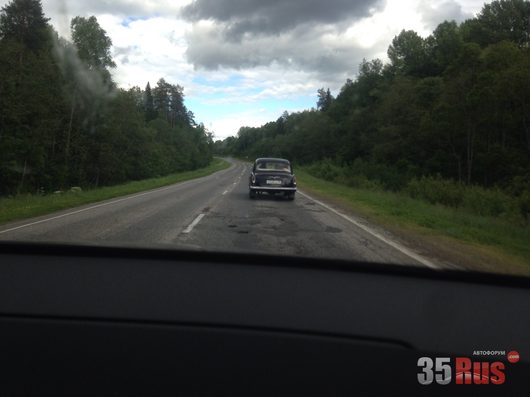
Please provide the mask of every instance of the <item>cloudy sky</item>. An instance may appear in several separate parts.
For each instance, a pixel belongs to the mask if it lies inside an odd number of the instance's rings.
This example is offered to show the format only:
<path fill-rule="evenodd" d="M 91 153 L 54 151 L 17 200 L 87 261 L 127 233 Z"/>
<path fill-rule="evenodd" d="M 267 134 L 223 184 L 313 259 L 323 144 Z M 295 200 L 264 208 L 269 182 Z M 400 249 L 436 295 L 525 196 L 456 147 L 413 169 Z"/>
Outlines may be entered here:
<path fill-rule="evenodd" d="M 42 0 L 44 11 L 61 35 L 68 37 L 70 17 L 95 15 L 113 41 L 113 54 L 117 67 L 113 75 L 121 87 L 144 86 L 149 81 L 153 87 L 159 78 L 184 86 L 187 106 L 219 139 L 236 134 L 241 125 L 257 126 L 279 117 L 283 111 L 294 111 L 315 107 L 317 88 L 327 87 L 336 94 L 347 78 L 354 78 L 361 59 L 386 58 L 386 50 L 393 37 L 403 29 L 413 29 L 425 37 L 441 22 L 447 19 L 461 21 L 474 15 L 482 8 L 484 0 L 196 0 L 92 0 L 88 1 Z M 6 4 L 8 0 L 0 0 L 0 5 Z"/>

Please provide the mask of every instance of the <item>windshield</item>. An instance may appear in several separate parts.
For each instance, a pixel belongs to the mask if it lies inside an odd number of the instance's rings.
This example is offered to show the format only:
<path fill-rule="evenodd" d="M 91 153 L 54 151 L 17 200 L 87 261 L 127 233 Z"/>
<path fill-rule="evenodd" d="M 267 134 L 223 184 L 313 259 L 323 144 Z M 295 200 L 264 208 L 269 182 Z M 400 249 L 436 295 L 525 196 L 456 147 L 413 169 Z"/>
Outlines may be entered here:
<path fill-rule="evenodd" d="M 444 269 L 530 275 L 530 2 L 522 0 L 381 1 L 377 0 L 320 2 L 300 0 L 273 1 L 185 0 L 170 2 L 126 1 L 0 0 L 0 240 L 252 253 L 325 258 Z"/>

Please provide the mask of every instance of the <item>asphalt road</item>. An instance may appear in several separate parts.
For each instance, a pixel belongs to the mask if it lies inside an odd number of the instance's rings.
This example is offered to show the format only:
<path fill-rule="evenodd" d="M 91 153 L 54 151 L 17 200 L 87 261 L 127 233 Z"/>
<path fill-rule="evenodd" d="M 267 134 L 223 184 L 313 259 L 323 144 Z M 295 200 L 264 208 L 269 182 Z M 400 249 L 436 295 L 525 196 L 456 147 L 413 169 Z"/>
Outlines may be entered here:
<path fill-rule="evenodd" d="M 272 254 L 335 258 L 438 267 L 434 262 L 401 245 L 385 232 L 352 217 L 340 213 L 323 203 L 316 201 L 300 191 L 293 202 L 281 198 L 265 197 L 252 200 L 248 198 L 248 179 L 250 165 L 231 159 L 233 163 L 230 168 L 202 178 L 150 191 L 67 210 L 41 217 L 0 226 L 0 240 L 51 241 L 55 242 L 145 246 L 158 246 L 216 251 L 254 252 Z"/>

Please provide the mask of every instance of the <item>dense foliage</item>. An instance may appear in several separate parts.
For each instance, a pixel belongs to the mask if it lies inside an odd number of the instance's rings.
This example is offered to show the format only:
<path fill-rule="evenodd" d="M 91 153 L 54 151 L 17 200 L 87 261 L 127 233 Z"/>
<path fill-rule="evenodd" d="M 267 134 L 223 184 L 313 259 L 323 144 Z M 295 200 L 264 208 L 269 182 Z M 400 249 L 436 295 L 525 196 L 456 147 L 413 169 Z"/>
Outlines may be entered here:
<path fill-rule="evenodd" d="M 13 194 L 25 192 L 47 192 L 77 186 L 98 186 L 161 175 L 207 165 L 211 159 L 212 144 L 211 137 L 202 124 L 197 125 L 192 114 L 184 105 L 183 88 L 160 79 L 152 90 L 149 83 L 145 90 L 135 88 L 128 90 L 118 89 L 112 80 L 110 69 L 115 67 L 111 54 L 112 42 L 95 17 L 74 17 L 71 22 L 72 43 L 60 38 L 52 29 L 43 13 L 40 0 L 13 0 L 0 11 L 0 194 Z"/>
<path fill-rule="evenodd" d="M 521 0 L 499 0 L 486 5 L 476 17 L 459 24 L 448 21 L 441 23 L 429 37 L 423 38 L 413 31 L 403 31 L 395 37 L 388 49 L 389 62 L 385 64 L 380 60 L 362 61 L 356 81 L 348 80 L 334 99 L 329 90 L 319 89 L 317 108 L 297 113 L 285 113 L 277 120 L 256 128 L 242 127 L 236 137 L 216 143 L 216 151 L 243 156 L 280 156 L 305 164 L 320 162 L 316 168 L 322 173 L 334 167 L 353 185 L 359 180 L 393 190 L 408 190 L 419 196 L 418 183 L 423 178 L 446 179 L 452 183 L 502 189 L 506 194 L 528 200 L 530 196 L 530 2 Z M 521 212 L 529 205 L 521 203 Z"/>

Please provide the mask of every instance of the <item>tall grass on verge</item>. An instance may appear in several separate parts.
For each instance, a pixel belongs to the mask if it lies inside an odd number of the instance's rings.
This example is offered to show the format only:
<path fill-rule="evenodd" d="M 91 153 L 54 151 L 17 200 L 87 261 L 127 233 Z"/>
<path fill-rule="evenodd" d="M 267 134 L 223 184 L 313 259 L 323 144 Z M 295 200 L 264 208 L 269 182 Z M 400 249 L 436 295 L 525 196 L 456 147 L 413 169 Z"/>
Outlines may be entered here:
<path fill-rule="evenodd" d="M 355 188 L 388 191 L 396 192 L 435 205 L 441 205 L 457 209 L 461 209 L 471 214 L 499 218 L 524 225 L 528 224 L 530 213 L 530 187 L 522 183 L 518 184 L 518 189 L 485 188 L 477 185 L 468 185 L 436 176 L 413 177 L 410 172 L 397 170 L 387 166 L 367 163 L 359 160 L 350 165 L 340 166 L 329 160 L 325 160 L 305 167 L 306 172 L 316 177 Z"/>

